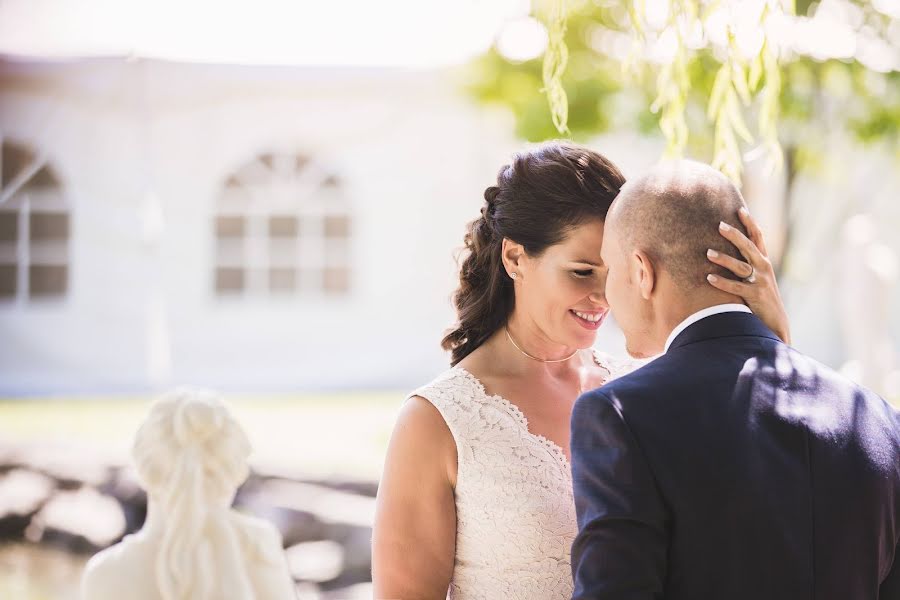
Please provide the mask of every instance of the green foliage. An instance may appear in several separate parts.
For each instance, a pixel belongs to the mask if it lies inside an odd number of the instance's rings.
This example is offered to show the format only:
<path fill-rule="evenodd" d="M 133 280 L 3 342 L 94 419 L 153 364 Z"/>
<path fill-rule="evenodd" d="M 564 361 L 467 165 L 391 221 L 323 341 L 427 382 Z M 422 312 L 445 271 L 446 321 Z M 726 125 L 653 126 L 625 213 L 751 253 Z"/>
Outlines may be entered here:
<path fill-rule="evenodd" d="M 570 6 L 562 39 L 568 52 L 567 69 L 556 73 L 567 98 L 568 115 L 564 121 L 557 115 L 557 119 L 570 138 L 584 140 L 611 127 L 616 110 L 615 102 L 623 87 L 622 73 L 616 62 L 594 51 L 588 43 L 590 32 L 596 23 L 589 6 L 583 3 Z M 498 104 L 509 108 L 515 116 L 517 136 L 535 142 L 559 137 L 560 131 L 555 125 L 544 81 L 544 67 L 540 58 L 519 63 L 507 61 L 493 47 L 472 65 L 467 88 L 476 99 L 488 104 Z M 652 115 L 653 128 L 657 128 L 657 117 Z M 615 126 L 622 122 L 616 119 Z"/>
<path fill-rule="evenodd" d="M 712 162 L 738 181 L 744 156 L 750 149 L 767 154 L 773 169 L 783 164 L 782 146 L 792 153 L 791 169 L 815 168 L 827 131 L 843 127 L 865 143 L 884 143 L 900 154 L 900 73 L 876 73 L 854 59 L 820 61 L 810 56 L 779 50 L 771 40 L 764 39 L 757 53 L 748 58 L 737 51 L 733 34 L 726 48 L 684 46 L 688 29 L 682 17 L 706 19 L 713 5 L 729 1 L 674 0 L 667 23 L 679 41 L 670 62 L 654 62 L 647 57 L 645 41 L 654 34 L 641 18 L 646 8 L 643 0 L 625 3 L 602 0 L 569 0 L 564 7 L 559 0 L 548 0 L 535 15 L 548 25 L 550 42 L 543 66 L 539 59 L 513 64 L 492 49 L 472 65 L 470 90 L 480 101 L 507 106 L 515 116 L 517 134 L 530 141 L 551 140 L 563 132 L 580 141 L 612 128 L 662 132 L 669 141 L 669 154 L 687 153 Z M 888 40 L 889 19 L 861 0 L 856 2 L 864 16 L 860 26 Z M 798 18 L 814 16 L 818 3 L 796 0 Z M 629 40 L 630 50 L 611 52 L 603 36 Z M 559 7 L 568 8 L 562 28 L 556 19 Z M 567 96 L 568 116 L 558 103 Z M 564 45 L 569 56 L 561 54 Z"/>
<path fill-rule="evenodd" d="M 564 40 L 566 31 L 565 0 L 559 0 L 557 10 L 548 28 L 548 44 L 543 62 L 542 75 L 544 90 L 547 95 L 554 127 L 561 133 L 568 133 L 567 121 L 568 117 L 568 100 L 562 81 L 562 75 L 565 71 L 568 61 L 568 48 Z"/>

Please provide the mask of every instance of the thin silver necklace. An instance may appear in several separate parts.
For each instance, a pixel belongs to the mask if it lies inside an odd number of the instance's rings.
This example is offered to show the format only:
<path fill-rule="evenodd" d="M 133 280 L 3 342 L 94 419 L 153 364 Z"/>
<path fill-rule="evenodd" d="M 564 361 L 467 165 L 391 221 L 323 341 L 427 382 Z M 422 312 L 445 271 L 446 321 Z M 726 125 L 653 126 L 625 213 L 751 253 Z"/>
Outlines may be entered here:
<path fill-rule="evenodd" d="M 564 362 L 572 358 L 580 351 L 577 349 L 570 355 L 561 359 L 544 359 L 533 356 L 522 349 L 513 339 L 509 332 L 507 327 L 504 327 L 507 337 L 514 347 L 527 357 L 536 361 L 547 363 L 555 363 Z"/>

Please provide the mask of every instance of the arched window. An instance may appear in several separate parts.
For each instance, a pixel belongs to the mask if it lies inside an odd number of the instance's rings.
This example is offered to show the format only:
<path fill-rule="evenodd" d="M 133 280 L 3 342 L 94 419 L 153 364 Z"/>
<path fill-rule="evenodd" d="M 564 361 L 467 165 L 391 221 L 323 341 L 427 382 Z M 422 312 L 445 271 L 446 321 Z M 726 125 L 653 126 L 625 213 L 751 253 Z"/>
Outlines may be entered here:
<path fill-rule="evenodd" d="M 214 226 L 216 250 L 214 281 L 215 293 L 220 296 L 240 295 L 346 295 L 350 289 L 349 243 L 351 226 L 347 203 L 339 177 L 303 155 L 269 153 L 260 156 L 237 170 L 225 180 L 217 205 Z"/>
<path fill-rule="evenodd" d="M 58 180 L 45 158 L 26 146 L 4 139 L 0 145 L 0 300 L 16 300 L 64 297 L 68 288 L 69 239 L 70 233 L 69 211 Z"/>

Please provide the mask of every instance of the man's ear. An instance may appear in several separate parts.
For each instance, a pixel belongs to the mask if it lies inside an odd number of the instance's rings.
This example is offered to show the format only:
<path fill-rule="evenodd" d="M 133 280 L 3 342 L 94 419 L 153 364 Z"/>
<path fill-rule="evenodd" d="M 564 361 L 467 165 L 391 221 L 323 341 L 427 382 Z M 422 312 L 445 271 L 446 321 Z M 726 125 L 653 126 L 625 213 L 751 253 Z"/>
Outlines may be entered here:
<path fill-rule="evenodd" d="M 524 266 L 526 255 L 524 248 L 521 244 L 515 242 L 507 238 L 502 239 L 501 258 L 505 269 L 508 274 L 516 273 L 518 278 L 523 276 L 522 270 Z"/>
<path fill-rule="evenodd" d="M 643 250 L 634 250 L 630 258 L 630 268 L 633 280 L 637 285 L 642 297 L 646 300 L 649 300 L 655 290 L 656 278 L 656 271 L 655 266 L 649 256 Z"/>

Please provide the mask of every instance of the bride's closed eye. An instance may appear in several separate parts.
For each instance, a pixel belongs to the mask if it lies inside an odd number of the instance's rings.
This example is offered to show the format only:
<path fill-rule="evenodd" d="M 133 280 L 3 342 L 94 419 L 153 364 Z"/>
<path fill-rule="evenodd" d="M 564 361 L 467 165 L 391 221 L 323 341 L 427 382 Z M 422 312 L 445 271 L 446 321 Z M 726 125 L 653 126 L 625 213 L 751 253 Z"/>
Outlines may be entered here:
<path fill-rule="evenodd" d="M 573 270 L 572 272 L 575 277 L 580 278 L 585 278 L 590 277 L 593 273 L 594 269 L 582 269 L 580 270 Z"/>

